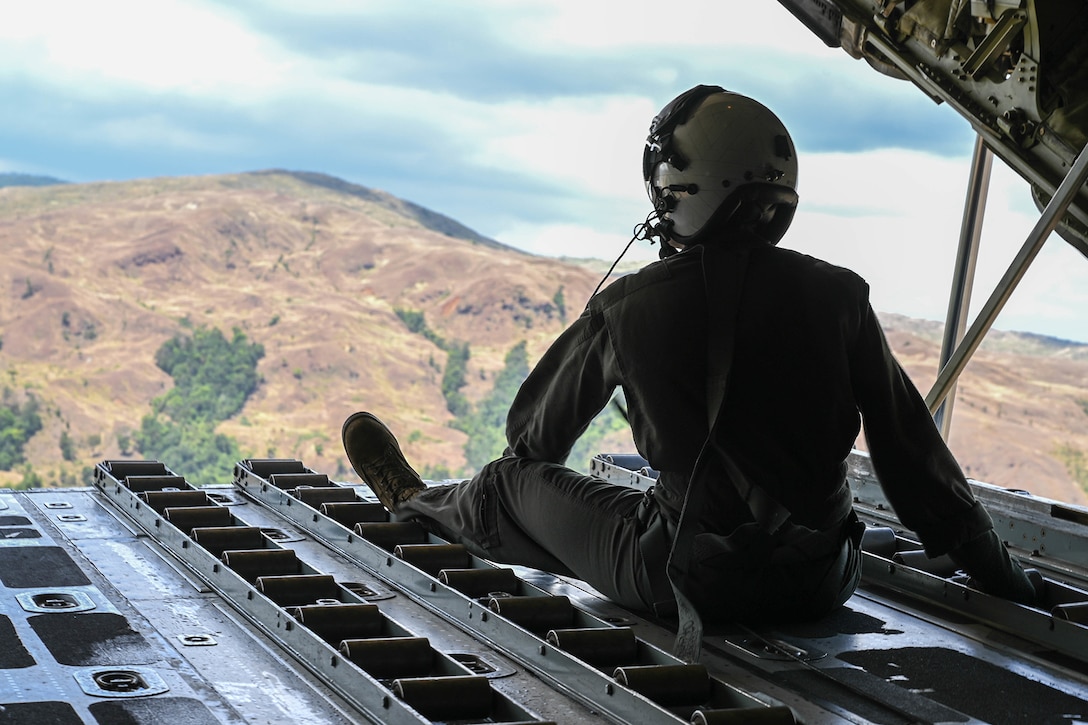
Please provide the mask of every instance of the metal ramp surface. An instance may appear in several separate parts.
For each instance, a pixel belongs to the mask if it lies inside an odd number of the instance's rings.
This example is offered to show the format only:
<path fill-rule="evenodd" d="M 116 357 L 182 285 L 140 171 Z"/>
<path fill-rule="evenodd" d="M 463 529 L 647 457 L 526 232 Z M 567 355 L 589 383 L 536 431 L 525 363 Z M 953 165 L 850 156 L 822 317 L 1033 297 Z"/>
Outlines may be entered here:
<path fill-rule="evenodd" d="M 916 540 L 891 517 L 862 455 L 854 455 L 850 475 L 858 510 L 868 523 L 863 586 L 840 612 L 816 623 L 773 628 L 723 627 L 710 631 L 697 666 L 672 658 L 672 625 L 619 608 L 577 580 L 482 561 L 410 524 L 392 523 L 366 487 L 334 481 L 294 460 L 250 460 L 237 463 L 230 484 L 195 489 L 161 462 L 104 461 L 95 469 L 96 488 L 3 493 L 0 501 L 0 723 L 350 723 L 354 722 L 589 723 L 1069 723 L 1088 722 L 1088 514 L 1085 510 L 975 484 L 1013 550 L 1046 586 L 1047 600 L 1040 608 L 1021 607 L 974 591 L 946 562 L 919 559 Z M 594 472 L 621 485 L 647 487 L 654 479 L 633 457 L 598 456 Z"/>

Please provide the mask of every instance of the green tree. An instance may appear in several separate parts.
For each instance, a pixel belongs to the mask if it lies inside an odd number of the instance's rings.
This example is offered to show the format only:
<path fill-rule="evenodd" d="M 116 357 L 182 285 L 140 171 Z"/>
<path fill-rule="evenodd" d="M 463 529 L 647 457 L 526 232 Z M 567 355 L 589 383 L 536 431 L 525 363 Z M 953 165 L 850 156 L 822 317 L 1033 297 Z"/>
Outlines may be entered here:
<path fill-rule="evenodd" d="M 25 490 L 42 487 L 43 483 L 41 476 L 35 472 L 28 463 L 23 470 L 23 477 L 19 484 L 16 485 L 15 488 Z"/>
<path fill-rule="evenodd" d="M 466 383 L 467 364 L 470 357 L 469 343 L 454 343 L 449 346 L 446 364 L 441 384 L 443 396 L 446 400 L 448 410 L 455 416 L 463 416 L 469 413 L 471 407 L 468 401 L 460 391 Z"/>
<path fill-rule="evenodd" d="M 447 349 L 447 345 L 444 339 L 428 327 L 422 311 L 405 309 L 406 308 L 395 308 L 394 312 L 411 333 L 420 335 L 442 349 Z"/>
<path fill-rule="evenodd" d="M 195 485 L 226 482 L 235 462 L 243 457 L 236 442 L 228 436 L 214 432 L 217 422 L 205 420 L 189 421 L 183 424 L 154 415 L 142 418 L 140 430 L 134 433 L 134 439 L 137 447 L 144 456 L 162 461 L 172 470 L 186 478 Z"/>
<path fill-rule="evenodd" d="M 156 365 L 174 378 L 175 386 L 157 401 L 156 410 L 165 413 L 178 422 L 197 420 L 225 420 L 240 411 L 249 395 L 254 392 L 259 382 L 256 365 L 264 355 L 264 347 L 257 343 L 249 343 L 244 333 L 238 328 L 233 329 L 233 339 L 229 342 L 218 329 L 199 328 L 190 336 L 177 336 L 166 342 L 156 353 Z"/>
<path fill-rule="evenodd" d="M 420 335 L 447 353 L 447 359 L 442 378 L 442 392 L 447 404 L 447 409 L 455 416 L 460 417 L 469 414 L 471 410 L 471 404 L 460 391 L 465 386 L 467 363 L 470 357 L 470 348 L 467 342 L 448 342 L 428 327 L 424 315 L 421 311 L 399 308 L 395 308 L 394 312 L 410 332 Z"/>
<path fill-rule="evenodd" d="M 553 302 L 556 306 L 559 314 L 560 321 L 565 324 L 567 320 L 567 311 L 564 292 L 564 287 L 561 285 L 553 297 Z"/>
<path fill-rule="evenodd" d="M 66 430 L 61 432 L 59 442 L 59 446 L 63 459 L 70 462 L 76 460 L 77 456 L 75 448 L 75 443 L 73 439 Z"/>
<path fill-rule="evenodd" d="M 249 342 L 242 331 L 236 327 L 229 342 L 218 329 L 197 328 L 190 337 L 180 335 L 166 342 L 156 353 L 156 364 L 175 379 L 175 387 L 152 402 L 152 413 L 142 418 L 140 429 L 132 434 L 134 445 L 143 456 L 160 460 L 177 473 L 196 483 L 216 482 L 229 475 L 234 463 L 242 456 L 236 442 L 228 436 L 214 432 L 218 423 L 236 414 L 259 384 L 256 366 L 265 353 L 262 345 Z"/>
<path fill-rule="evenodd" d="M 506 447 L 505 427 L 509 408 L 521 384 L 528 375 L 529 369 L 526 342 L 522 340 L 508 352 L 504 360 L 504 366 L 497 376 L 490 393 L 478 403 L 471 412 L 455 420 L 451 425 L 469 435 L 464 450 L 467 466 L 475 472 L 490 461 L 500 456 Z"/>
<path fill-rule="evenodd" d="M 1055 455 L 1061 460 L 1070 476 L 1084 491 L 1088 492 L 1088 454 L 1069 443 L 1061 443 L 1055 451 Z"/>
<path fill-rule="evenodd" d="M 29 395 L 21 405 L 16 401 L 10 388 L 5 388 L 0 406 L 0 470 L 12 470 L 18 465 L 24 462 L 24 447 L 27 441 L 42 428 L 42 420 L 39 412 L 40 406 L 36 398 Z"/>

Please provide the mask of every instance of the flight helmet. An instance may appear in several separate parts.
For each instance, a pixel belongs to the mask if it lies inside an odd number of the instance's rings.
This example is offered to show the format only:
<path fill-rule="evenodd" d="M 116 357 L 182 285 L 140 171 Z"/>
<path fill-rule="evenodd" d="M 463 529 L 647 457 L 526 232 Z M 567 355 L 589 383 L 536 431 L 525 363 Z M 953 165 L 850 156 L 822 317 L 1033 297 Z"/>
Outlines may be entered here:
<path fill-rule="evenodd" d="M 687 245 L 706 241 L 708 232 L 748 225 L 756 234 L 773 244 L 778 242 L 790 224 L 797 202 L 797 163 L 794 145 L 784 125 L 774 113 L 751 98 L 715 86 L 699 85 L 673 99 L 652 121 L 644 152 L 643 167 L 644 180 L 659 221 L 658 232 L 666 238 Z"/>

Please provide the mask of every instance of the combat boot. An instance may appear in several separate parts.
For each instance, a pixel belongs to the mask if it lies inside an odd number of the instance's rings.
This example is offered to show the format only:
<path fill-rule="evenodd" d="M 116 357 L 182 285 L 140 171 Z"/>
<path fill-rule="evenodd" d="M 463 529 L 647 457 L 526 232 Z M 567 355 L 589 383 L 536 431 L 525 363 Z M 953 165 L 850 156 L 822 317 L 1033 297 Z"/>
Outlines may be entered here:
<path fill-rule="evenodd" d="M 343 425 L 342 436 L 345 451 L 354 470 L 373 491 L 383 505 L 391 511 L 398 505 L 426 488 L 422 478 L 408 464 L 393 433 L 375 416 L 367 412 L 357 412 L 349 417 Z"/>

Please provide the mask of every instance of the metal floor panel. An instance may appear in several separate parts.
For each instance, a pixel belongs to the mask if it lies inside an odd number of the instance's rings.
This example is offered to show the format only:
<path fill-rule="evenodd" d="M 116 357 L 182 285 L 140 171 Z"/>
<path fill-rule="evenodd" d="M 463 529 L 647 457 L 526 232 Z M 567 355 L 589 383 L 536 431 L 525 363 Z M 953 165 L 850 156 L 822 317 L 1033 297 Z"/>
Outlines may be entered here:
<path fill-rule="evenodd" d="M 178 725 L 297 722 L 318 725 L 367 721 L 356 708 L 297 658 L 298 654 L 252 621 L 172 548 L 177 542 L 151 535 L 113 498 L 96 488 L 0 493 L 0 724 L 50 722 L 94 725 L 167 722 Z M 800 723 L 1009 723 L 1069 725 L 1088 722 L 1088 659 L 1075 636 L 1068 647 L 1054 646 L 1037 627 L 1066 627 L 1080 637 L 1081 623 L 1056 619 L 1048 611 L 1008 609 L 962 586 L 866 552 L 867 577 L 856 595 L 835 615 L 811 624 L 752 629 L 737 625 L 709 630 L 701 662 L 715 679 L 759 702 L 788 708 Z M 225 486 L 205 489 L 240 521 L 263 530 L 268 539 L 373 603 L 397 625 L 427 638 L 437 651 L 456 654 L 491 671 L 494 691 L 548 720 L 563 723 L 623 722 L 531 668 L 498 630 L 476 630 L 425 605 L 414 592 L 426 579 L 398 583 L 383 560 L 375 573 L 306 530 L 317 510 L 302 505 L 270 505 Z M 580 615 L 632 630 L 645 647 L 671 652 L 672 626 L 617 607 L 582 582 L 514 566 L 518 579 L 544 596 L 566 597 Z M 1047 575 L 1070 568 L 1069 563 L 1047 561 Z M 1077 547 L 1085 543 L 1076 529 L 1065 531 Z M 539 656 L 558 653 L 541 645 Z"/>
<path fill-rule="evenodd" d="M 77 488 L 23 493 L 0 493 L 4 516 L 15 515 L 28 520 L 36 536 L 7 537 L 13 529 L 0 520 L 0 578 L 0 615 L 10 623 L 0 645 L 18 644 L 26 655 L 14 663 L 9 655 L 0 658 L 0 723 L 53 723 L 97 725 L 212 725 L 216 723 L 300 723 L 306 725 L 340 725 L 351 720 L 337 698 L 229 611 L 209 589 L 198 585 L 145 536 L 137 536 L 113 514 L 96 492 Z"/>

